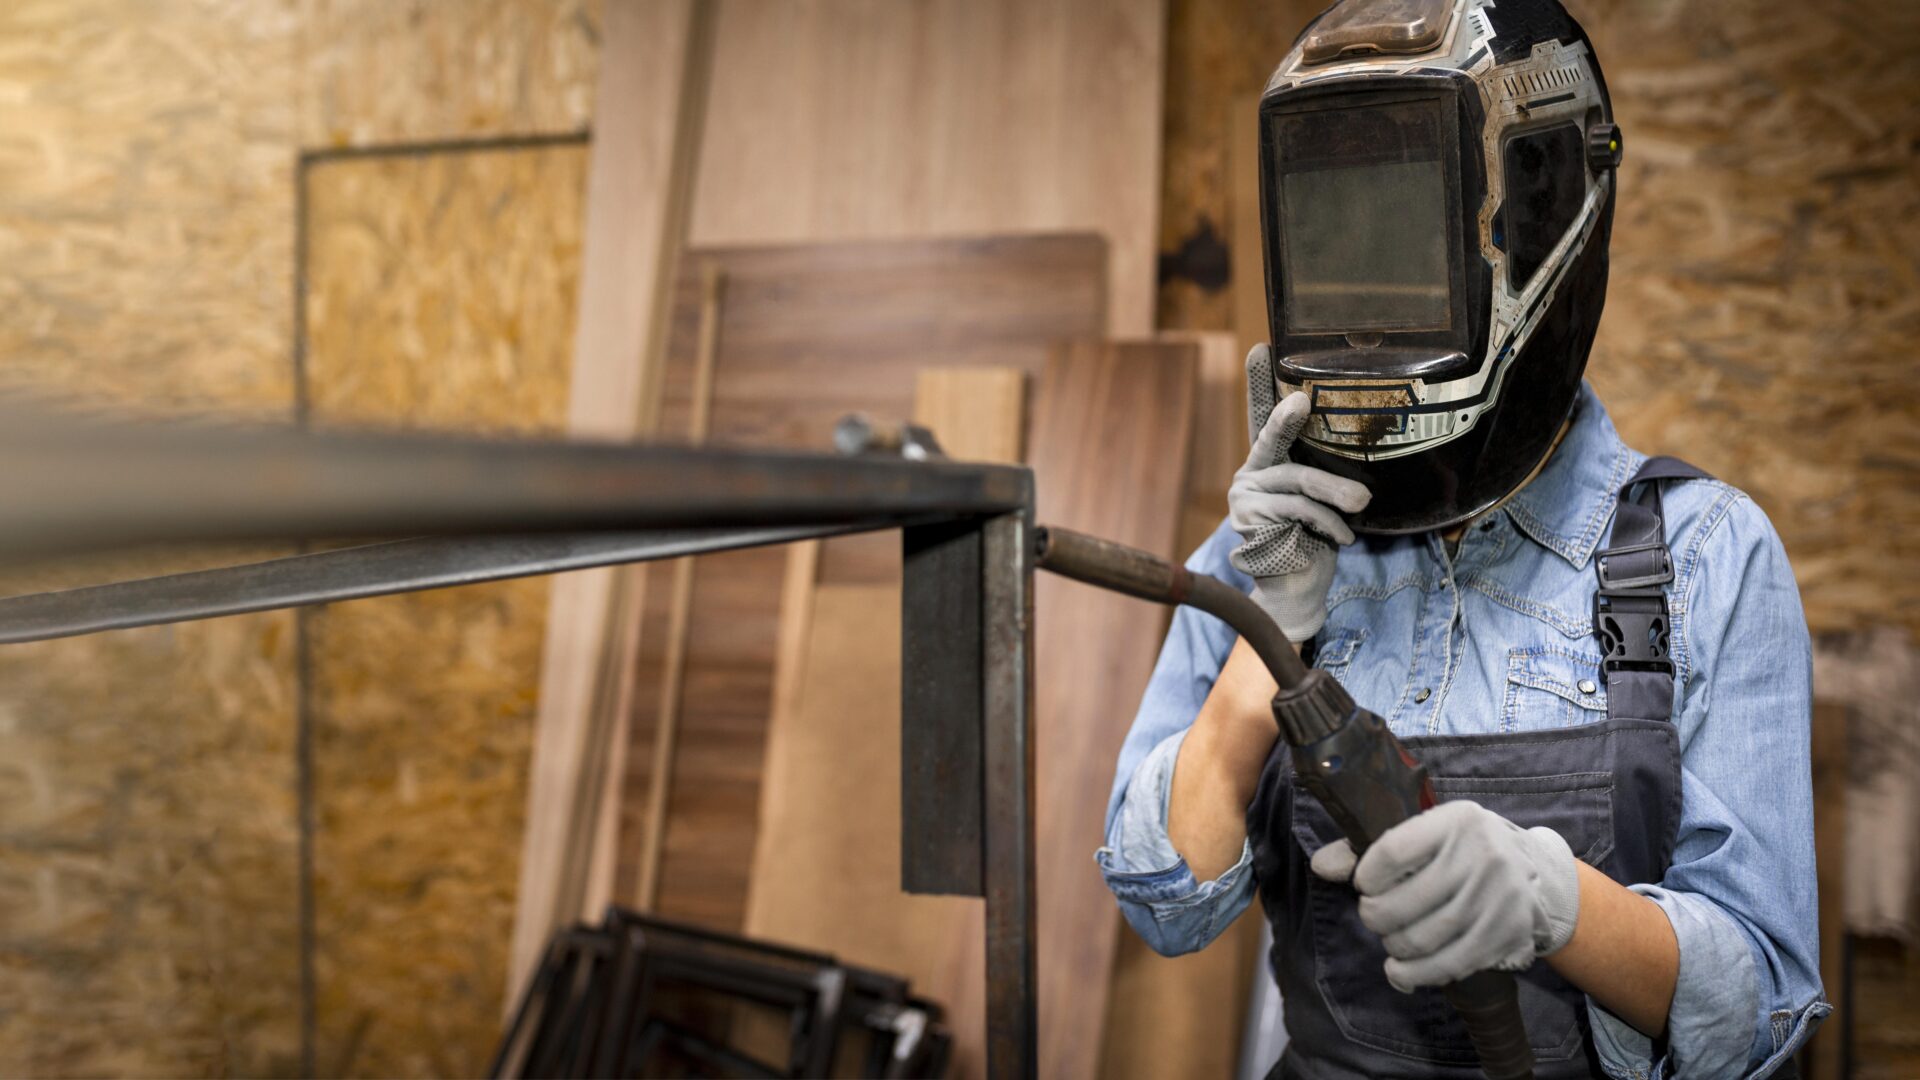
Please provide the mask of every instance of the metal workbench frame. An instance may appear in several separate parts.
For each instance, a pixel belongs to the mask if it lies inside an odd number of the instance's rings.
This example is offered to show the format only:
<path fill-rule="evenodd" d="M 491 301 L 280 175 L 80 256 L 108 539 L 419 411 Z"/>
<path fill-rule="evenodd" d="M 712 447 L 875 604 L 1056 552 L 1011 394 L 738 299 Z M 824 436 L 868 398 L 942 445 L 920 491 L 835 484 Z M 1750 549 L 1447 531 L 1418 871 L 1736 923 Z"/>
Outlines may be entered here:
<path fill-rule="evenodd" d="M 582 442 L 74 423 L 0 413 L 0 561 L 158 543 L 400 538 L 230 567 L 0 599 L 0 644 L 886 529 L 902 530 L 902 888 L 985 898 L 988 1069 L 995 1077 L 1030 1076 L 1037 1070 L 1033 746 L 1033 481 L 1027 468 L 858 456 Z"/>

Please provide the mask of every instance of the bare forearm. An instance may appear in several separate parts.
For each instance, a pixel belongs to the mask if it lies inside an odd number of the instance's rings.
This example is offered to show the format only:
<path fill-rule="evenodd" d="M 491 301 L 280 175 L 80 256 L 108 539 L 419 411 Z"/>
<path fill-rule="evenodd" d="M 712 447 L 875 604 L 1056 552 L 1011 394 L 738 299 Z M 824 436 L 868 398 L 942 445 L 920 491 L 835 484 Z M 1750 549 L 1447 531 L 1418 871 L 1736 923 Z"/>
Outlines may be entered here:
<path fill-rule="evenodd" d="M 1268 706 L 1276 685 L 1250 649 L 1242 642 L 1237 644 L 1179 752 L 1171 785 L 1168 827 L 1169 840 L 1200 882 L 1214 879 L 1238 862 L 1246 837 L 1246 813 L 1277 734 Z"/>
<path fill-rule="evenodd" d="M 1586 863 L 1577 865 L 1580 877 L 1579 912 L 1573 936 L 1566 946 L 1545 958 L 1555 971 L 1612 1013 L 1651 1038 L 1663 1034 L 1678 977 L 1679 959 L 1677 940 L 1666 914 L 1652 901 L 1623 887 Z"/>

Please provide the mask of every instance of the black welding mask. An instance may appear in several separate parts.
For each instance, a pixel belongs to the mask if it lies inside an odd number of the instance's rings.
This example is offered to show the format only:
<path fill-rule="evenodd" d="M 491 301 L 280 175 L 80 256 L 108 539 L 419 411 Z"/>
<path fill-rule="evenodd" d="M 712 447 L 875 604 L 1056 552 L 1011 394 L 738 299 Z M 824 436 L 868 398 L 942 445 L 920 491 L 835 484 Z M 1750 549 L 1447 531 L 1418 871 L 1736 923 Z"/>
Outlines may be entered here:
<path fill-rule="evenodd" d="M 1602 309 L 1620 140 L 1602 76 L 1582 29 L 1554 0 L 1340 0 L 1305 30 L 1271 79 L 1260 105 L 1262 218 L 1271 338 L 1270 370 L 1248 372 L 1256 412 L 1268 394 L 1308 393 L 1313 410 L 1292 457 L 1365 483 L 1373 499 L 1353 523 L 1360 532 L 1407 533 L 1451 526 L 1489 508 L 1514 491 L 1544 459 L 1573 406 Z"/>

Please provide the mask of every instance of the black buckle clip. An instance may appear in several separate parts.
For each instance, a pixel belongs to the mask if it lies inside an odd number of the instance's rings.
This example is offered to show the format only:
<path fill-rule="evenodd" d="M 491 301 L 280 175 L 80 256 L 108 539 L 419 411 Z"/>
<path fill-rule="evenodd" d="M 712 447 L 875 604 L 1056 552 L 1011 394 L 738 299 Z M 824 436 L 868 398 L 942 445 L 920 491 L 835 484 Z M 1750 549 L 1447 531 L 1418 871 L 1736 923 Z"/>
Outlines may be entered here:
<path fill-rule="evenodd" d="M 1674 577 L 1670 550 L 1664 541 L 1657 541 L 1601 550 L 1596 557 L 1596 570 L 1601 590 L 1615 590 L 1643 588 L 1671 583 Z"/>
<path fill-rule="evenodd" d="M 1670 658 L 1670 619 L 1664 595 L 1614 595 L 1595 593 L 1593 609 L 1594 631 L 1603 654 L 1601 665 L 1603 671 L 1630 670 L 1674 673 L 1674 666 Z"/>

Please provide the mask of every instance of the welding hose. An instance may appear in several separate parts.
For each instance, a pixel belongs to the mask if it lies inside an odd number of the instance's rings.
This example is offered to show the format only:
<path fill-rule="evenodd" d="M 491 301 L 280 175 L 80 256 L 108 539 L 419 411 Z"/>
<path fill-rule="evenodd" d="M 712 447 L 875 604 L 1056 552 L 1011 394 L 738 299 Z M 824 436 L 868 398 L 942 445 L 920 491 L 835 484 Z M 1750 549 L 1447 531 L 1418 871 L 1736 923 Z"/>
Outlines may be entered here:
<path fill-rule="evenodd" d="M 1258 655 L 1283 691 L 1295 687 L 1306 677 L 1307 670 L 1283 631 L 1250 597 L 1209 574 L 1195 574 L 1181 566 L 1135 548 L 1064 529 L 1042 526 L 1035 530 L 1036 566 L 1050 572 L 1112 591 L 1166 605 L 1187 605 L 1216 616 L 1237 632 Z"/>
<path fill-rule="evenodd" d="M 1140 550 L 1068 530 L 1042 526 L 1035 530 L 1035 566 L 1069 578 L 1132 597 L 1168 605 L 1188 605 L 1220 618 L 1248 642 L 1273 676 L 1283 695 L 1302 686 L 1309 672 L 1273 619 L 1247 596 L 1211 575 L 1199 574 Z M 1532 1076 L 1534 1060 L 1520 1011 L 1515 976 L 1505 971 L 1482 971 L 1444 988 L 1444 996 L 1460 1015 L 1488 1080 L 1526 1080 Z M 1338 690 L 1337 683 L 1319 690 Z"/>

